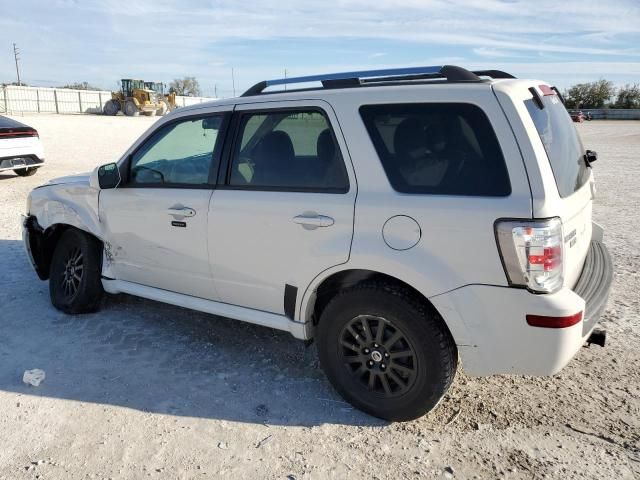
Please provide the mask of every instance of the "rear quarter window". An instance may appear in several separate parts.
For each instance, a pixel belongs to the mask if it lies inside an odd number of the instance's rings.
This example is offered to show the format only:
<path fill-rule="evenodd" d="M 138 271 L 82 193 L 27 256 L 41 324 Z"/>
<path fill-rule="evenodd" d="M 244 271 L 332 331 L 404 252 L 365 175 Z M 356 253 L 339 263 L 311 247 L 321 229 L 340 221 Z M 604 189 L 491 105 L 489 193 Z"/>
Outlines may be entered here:
<path fill-rule="evenodd" d="M 399 104 L 367 105 L 360 108 L 361 116 L 392 187 L 398 192 L 420 194 L 502 197 L 510 195 L 511 188 L 504 158 L 494 131 L 485 113 L 475 105 L 459 103 Z"/>

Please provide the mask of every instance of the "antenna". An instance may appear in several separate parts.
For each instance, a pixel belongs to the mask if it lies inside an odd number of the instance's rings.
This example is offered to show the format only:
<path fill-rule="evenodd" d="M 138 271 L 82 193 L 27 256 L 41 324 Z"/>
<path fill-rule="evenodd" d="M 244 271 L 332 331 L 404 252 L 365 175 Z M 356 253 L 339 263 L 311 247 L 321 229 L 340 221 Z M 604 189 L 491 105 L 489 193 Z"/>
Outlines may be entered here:
<path fill-rule="evenodd" d="M 19 69 L 19 64 L 18 62 L 20 58 L 19 57 L 19 53 L 20 53 L 17 47 L 16 43 L 13 43 L 14 56 L 16 68 L 18 86 L 21 86 L 20 74 Z"/>
<path fill-rule="evenodd" d="M 233 97 L 237 96 L 236 95 L 235 86 L 235 82 L 234 69 L 232 66 L 231 71 L 232 81 Z"/>

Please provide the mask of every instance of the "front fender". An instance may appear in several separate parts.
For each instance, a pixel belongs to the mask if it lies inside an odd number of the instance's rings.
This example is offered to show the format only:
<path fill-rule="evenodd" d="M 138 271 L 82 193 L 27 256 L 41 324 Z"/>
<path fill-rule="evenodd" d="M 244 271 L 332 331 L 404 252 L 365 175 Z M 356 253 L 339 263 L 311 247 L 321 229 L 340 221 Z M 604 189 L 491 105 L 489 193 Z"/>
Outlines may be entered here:
<path fill-rule="evenodd" d="M 45 280 L 49 277 L 49 269 L 52 255 L 60 235 L 66 227 L 70 226 L 86 232 L 103 241 L 103 235 L 98 216 L 98 202 L 99 190 L 89 186 L 88 182 L 76 181 L 63 184 L 51 184 L 37 188 L 30 193 L 27 206 L 28 215 L 23 224 L 23 239 L 28 256 L 40 279 Z"/>
<path fill-rule="evenodd" d="M 80 184 L 60 184 L 36 189 L 30 195 L 29 215 L 36 217 L 39 224 L 44 231 L 53 226 L 59 224 L 69 225 L 92 234 L 98 238 L 103 240 L 103 232 L 99 221 L 98 204 L 99 190 Z"/>

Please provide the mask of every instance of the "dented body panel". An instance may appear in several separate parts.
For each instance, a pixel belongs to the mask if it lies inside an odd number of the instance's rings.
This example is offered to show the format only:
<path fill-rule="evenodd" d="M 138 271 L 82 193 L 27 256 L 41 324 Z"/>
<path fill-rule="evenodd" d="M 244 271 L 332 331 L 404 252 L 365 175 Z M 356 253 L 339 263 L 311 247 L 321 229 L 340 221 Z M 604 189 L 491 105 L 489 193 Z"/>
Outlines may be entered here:
<path fill-rule="evenodd" d="M 27 214 L 36 216 L 39 224 L 44 230 L 56 224 L 67 224 L 88 232 L 101 239 L 103 238 L 98 216 L 98 201 L 100 190 L 90 187 L 88 174 L 64 177 L 52 180 L 47 184 L 32 191 Z"/>

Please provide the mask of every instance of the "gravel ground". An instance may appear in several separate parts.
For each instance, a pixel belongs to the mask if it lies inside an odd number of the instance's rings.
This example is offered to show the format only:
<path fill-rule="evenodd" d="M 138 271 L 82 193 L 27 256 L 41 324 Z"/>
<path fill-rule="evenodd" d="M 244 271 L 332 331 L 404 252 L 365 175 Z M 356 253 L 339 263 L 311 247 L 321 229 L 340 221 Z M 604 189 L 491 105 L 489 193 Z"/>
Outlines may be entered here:
<path fill-rule="evenodd" d="M 47 283 L 39 281 L 26 260 L 20 238 L 19 217 L 30 189 L 52 177 L 83 171 L 115 159 L 155 120 L 148 118 L 36 115 L 17 118 L 39 129 L 47 154 L 47 166 L 30 178 L 0 173 L 0 478 L 203 478 L 221 476 L 236 478 L 553 478 L 570 479 L 636 478 L 640 477 L 640 214 L 639 166 L 640 122 L 589 122 L 578 126 L 587 146 L 601 153 L 595 168 L 599 188 L 594 216 L 606 229 L 605 239 L 613 253 L 616 269 L 614 288 L 602 324 L 609 332 L 607 348 L 583 348 L 569 366 L 552 378 L 506 376 L 478 379 L 459 373 L 452 388 L 436 412 L 410 423 L 388 424 L 354 410 L 336 395 L 318 368 L 315 351 L 284 333 L 123 295 L 107 298 L 98 314 L 73 317 L 57 312 L 49 303 Z M 26 387 L 21 380 L 24 369 L 43 368 L 48 376 L 40 387 Z"/>

